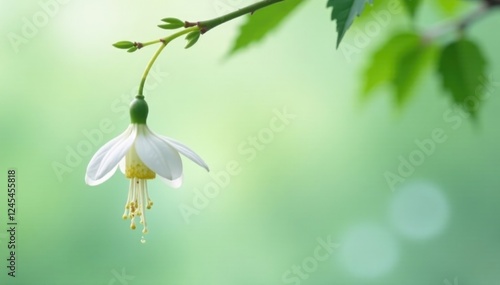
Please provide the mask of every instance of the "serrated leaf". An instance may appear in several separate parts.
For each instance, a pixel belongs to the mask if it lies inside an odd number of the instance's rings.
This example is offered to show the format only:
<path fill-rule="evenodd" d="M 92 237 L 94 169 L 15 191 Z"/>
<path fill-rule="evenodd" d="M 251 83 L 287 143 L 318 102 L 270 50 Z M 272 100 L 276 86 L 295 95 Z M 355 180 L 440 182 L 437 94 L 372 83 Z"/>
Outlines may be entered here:
<path fill-rule="evenodd" d="M 420 39 L 418 35 L 411 33 L 405 33 L 401 34 L 396 34 L 382 45 L 372 56 L 371 61 L 364 72 L 364 84 L 362 94 L 365 96 L 378 86 L 385 83 L 391 82 L 395 76 L 396 67 L 401 57 L 410 50 L 419 45 Z"/>
<path fill-rule="evenodd" d="M 403 1 L 408 12 L 413 19 L 415 16 L 421 1 L 419 0 L 401 0 Z M 449 0 L 444 0 L 447 1 L 451 1 Z"/>
<path fill-rule="evenodd" d="M 400 13 L 396 13 L 394 8 L 389 9 L 388 5 L 393 0 L 376 0 L 370 5 L 366 5 L 363 11 L 353 23 L 353 26 L 361 26 L 365 29 L 367 23 L 374 20 L 378 22 L 383 27 L 388 26 L 390 19 Z M 378 14 L 386 14 L 382 16 L 382 17 Z"/>
<path fill-rule="evenodd" d="M 132 42 L 128 41 L 120 41 L 115 43 L 114 42 L 113 46 L 120 49 L 128 49 L 135 46 L 136 45 Z"/>
<path fill-rule="evenodd" d="M 462 39 L 448 45 L 442 50 L 439 61 L 438 71 L 442 78 L 442 83 L 445 89 L 451 92 L 453 101 L 474 117 L 477 115 L 478 108 L 483 96 L 484 88 L 478 88 L 484 86 L 485 72 L 487 62 L 478 46 L 472 41 L 466 39 Z"/>
<path fill-rule="evenodd" d="M 197 42 L 200 36 L 200 31 L 193 31 L 186 36 L 186 40 L 188 41 L 187 45 L 185 47 L 186 49 L 191 47 L 192 46 Z"/>
<path fill-rule="evenodd" d="M 392 83 L 395 88 L 395 99 L 399 106 L 401 106 L 406 102 L 415 86 L 415 85 L 425 69 L 425 68 L 429 66 L 435 50 L 432 46 L 426 46 L 421 44 L 414 47 L 401 56 L 396 66 L 395 75 Z"/>
<path fill-rule="evenodd" d="M 257 11 L 253 14 L 246 17 L 246 22 L 241 27 L 238 35 L 229 53 L 232 54 L 260 41 L 274 30 L 295 10 L 302 3 L 307 2 L 303 0 L 286 0 L 286 1 L 273 5 Z"/>
<path fill-rule="evenodd" d="M 337 49 L 345 34 L 352 24 L 356 16 L 359 16 L 362 12 L 364 8 L 366 3 L 373 3 L 373 0 L 328 0 L 327 4 L 327 8 L 333 7 L 331 19 L 336 21 L 338 35 L 337 42 Z"/>

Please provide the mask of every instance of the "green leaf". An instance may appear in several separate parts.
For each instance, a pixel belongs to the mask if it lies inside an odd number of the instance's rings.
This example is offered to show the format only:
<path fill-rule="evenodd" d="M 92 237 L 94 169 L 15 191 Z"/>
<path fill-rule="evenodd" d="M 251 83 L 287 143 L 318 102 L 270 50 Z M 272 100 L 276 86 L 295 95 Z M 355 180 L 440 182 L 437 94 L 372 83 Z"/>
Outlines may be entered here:
<path fill-rule="evenodd" d="M 200 31 L 198 30 L 196 30 L 191 32 L 184 38 L 189 41 L 195 39 L 199 38 L 200 35 Z"/>
<path fill-rule="evenodd" d="M 175 23 L 170 23 L 166 24 L 161 24 L 157 26 L 163 29 L 177 29 L 183 27 L 184 27 L 184 23 L 179 24 Z"/>
<path fill-rule="evenodd" d="M 438 71 L 442 78 L 442 83 L 445 89 L 451 92 L 453 101 L 474 117 L 476 116 L 481 101 L 483 97 L 485 88 L 480 88 L 484 85 L 486 64 L 486 60 L 478 46 L 472 41 L 466 39 L 462 39 L 448 45 L 442 50 L 439 61 Z"/>
<path fill-rule="evenodd" d="M 115 43 L 114 42 L 113 46 L 120 49 L 128 49 L 133 47 L 136 45 L 132 42 L 128 41 L 120 41 Z"/>
<path fill-rule="evenodd" d="M 337 49 L 346 32 L 352 24 L 356 16 L 360 15 L 364 8 L 366 3 L 373 3 L 373 0 L 328 0 L 327 4 L 327 8 L 333 7 L 331 18 L 332 20 L 336 20 L 338 36 L 337 41 Z"/>
<path fill-rule="evenodd" d="M 182 20 L 175 18 L 165 18 L 161 20 L 167 24 L 162 24 L 157 26 L 161 28 L 164 29 L 175 29 L 180 28 L 185 26 L 185 24 Z"/>
<path fill-rule="evenodd" d="M 362 94 L 364 97 L 380 85 L 386 83 L 391 82 L 395 76 L 396 68 L 401 57 L 410 50 L 418 46 L 420 41 L 420 39 L 418 35 L 411 33 L 403 33 L 401 34 L 396 34 L 381 46 L 373 55 L 370 63 L 364 72 L 364 84 Z"/>
<path fill-rule="evenodd" d="M 300 4 L 307 1 L 302 0 L 286 0 L 286 1 L 264 8 L 266 9 L 259 10 L 246 18 L 246 22 L 240 27 L 239 33 L 229 53 L 232 54 L 260 41 L 271 32 L 277 28 Z"/>
<path fill-rule="evenodd" d="M 198 30 L 196 31 L 190 32 L 186 37 L 186 39 L 188 42 L 186 46 L 185 47 L 186 49 L 189 48 L 195 44 L 198 40 L 200 36 L 200 31 Z"/>
<path fill-rule="evenodd" d="M 417 34 L 407 33 L 395 35 L 385 43 L 374 53 L 370 64 L 365 71 L 364 78 L 363 95 L 366 96 L 371 91 L 378 86 L 385 83 L 390 83 L 394 88 L 395 101 L 401 106 L 408 99 L 420 76 L 431 61 L 430 60 L 434 54 L 434 47 L 423 45 L 420 38 Z"/>
<path fill-rule="evenodd" d="M 127 52 L 131 53 L 136 51 L 138 48 L 135 46 L 132 47 L 127 50 Z"/>
<path fill-rule="evenodd" d="M 447 15 L 453 15 L 458 9 L 461 5 L 463 3 L 459 0 L 436 0 L 435 2 L 442 11 Z"/>
<path fill-rule="evenodd" d="M 418 7 L 420 4 L 420 0 L 402 0 L 404 3 L 411 17 L 414 18 L 416 14 Z M 444 0 L 447 1 L 452 1 L 450 0 Z"/>
<path fill-rule="evenodd" d="M 370 21 L 376 20 L 382 27 L 386 27 L 395 15 L 400 13 L 394 13 L 395 9 L 389 9 L 389 3 L 394 1 L 388 0 L 375 0 L 372 5 L 366 5 L 364 9 L 362 15 L 361 13 L 354 23 L 353 21 L 353 26 L 361 26 L 361 28 L 366 28 L 366 24 Z M 399 2 L 395 2 L 400 7 L 402 8 L 402 6 Z M 382 15 L 383 19 L 379 14 L 386 14 Z"/>
<path fill-rule="evenodd" d="M 395 88 L 396 101 L 400 107 L 406 102 L 419 78 L 425 69 L 425 68 L 429 66 L 432 58 L 435 53 L 435 49 L 431 46 L 419 44 L 403 54 L 396 65 L 395 76 L 392 83 Z"/>
<path fill-rule="evenodd" d="M 162 21 L 166 23 L 173 24 L 177 24 L 177 25 L 181 24 L 184 25 L 184 22 L 181 20 L 177 18 L 173 18 L 169 17 L 170 18 L 165 18 L 160 21 Z"/>

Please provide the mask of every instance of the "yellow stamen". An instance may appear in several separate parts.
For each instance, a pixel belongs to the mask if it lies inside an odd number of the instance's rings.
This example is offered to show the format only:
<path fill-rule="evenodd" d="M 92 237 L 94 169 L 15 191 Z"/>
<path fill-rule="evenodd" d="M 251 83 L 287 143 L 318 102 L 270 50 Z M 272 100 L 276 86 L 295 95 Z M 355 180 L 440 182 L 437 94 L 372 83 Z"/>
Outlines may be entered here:
<path fill-rule="evenodd" d="M 130 218 L 131 222 L 130 228 L 134 230 L 136 228 L 135 221 L 135 216 L 140 218 L 139 222 L 143 225 L 143 232 L 144 234 L 148 232 L 146 218 L 145 208 L 150 209 L 153 203 L 149 197 L 147 187 L 147 180 L 138 178 L 132 178 L 130 181 L 129 191 L 127 201 L 125 205 L 125 211 L 123 215 L 124 219 Z"/>
<path fill-rule="evenodd" d="M 125 176 L 128 178 L 149 179 L 153 179 L 156 177 L 156 173 L 154 172 L 145 165 L 139 157 L 136 152 L 135 147 L 131 147 L 126 155 L 125 160 L 126 167 L 125 168 Z"/>

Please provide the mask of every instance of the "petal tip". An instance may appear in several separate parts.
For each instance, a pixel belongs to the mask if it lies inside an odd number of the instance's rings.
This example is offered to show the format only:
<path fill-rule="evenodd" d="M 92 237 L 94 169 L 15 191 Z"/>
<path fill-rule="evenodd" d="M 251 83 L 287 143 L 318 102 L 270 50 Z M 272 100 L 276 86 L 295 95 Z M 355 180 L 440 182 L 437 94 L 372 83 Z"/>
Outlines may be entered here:
<path fill-rule="evenodd" d="M 161 180 L 170 187 L 176 189 L 180 188 L 183 182 L 183 177 L 182 175 L 176 179 L 170 180 L 164 177 L 160 176 Z"/>
<path fill-rule="evenodd" d="M 94 186 L 98 184 L 96 182 L 95 180 L 90 178 L 90 177 L 86 175 L 85 178 L 85 183 L 90 186 Z"/>

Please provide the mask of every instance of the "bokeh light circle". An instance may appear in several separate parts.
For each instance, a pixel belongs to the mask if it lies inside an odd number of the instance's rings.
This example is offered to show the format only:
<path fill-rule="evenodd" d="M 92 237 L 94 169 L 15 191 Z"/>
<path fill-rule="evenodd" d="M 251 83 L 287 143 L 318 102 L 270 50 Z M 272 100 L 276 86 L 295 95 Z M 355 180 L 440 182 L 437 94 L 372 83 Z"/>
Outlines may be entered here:
<path fill-rule="evenodd" d="M 449 218 L 449 208 L 447 200 L 438 186 L 430 182 L 424 181 L 408 183 L 396 191 L 391 201 L 389 209 L 391 222 L 398 232 L 407 238 L 421 240 L 430 238 L 436 236 L 443 230 L 447 223 Z"/>
<path fill-rule="evenodd" d="M 385 229 L 375 224 L 362 224 L 350 228 L 343 237 L 340 246 L 340 262 L 344 265 L 348 272 L 357 277 L 368 278 L 372 278 L 382 276 L 390 272 L 395 266 L 399 257 L 399 248 L 396 239 Z"/>

